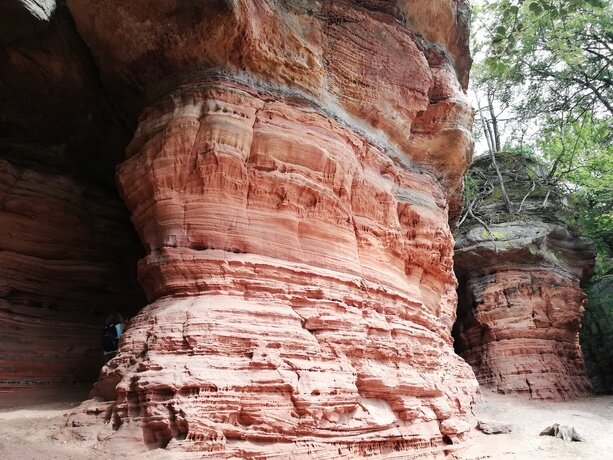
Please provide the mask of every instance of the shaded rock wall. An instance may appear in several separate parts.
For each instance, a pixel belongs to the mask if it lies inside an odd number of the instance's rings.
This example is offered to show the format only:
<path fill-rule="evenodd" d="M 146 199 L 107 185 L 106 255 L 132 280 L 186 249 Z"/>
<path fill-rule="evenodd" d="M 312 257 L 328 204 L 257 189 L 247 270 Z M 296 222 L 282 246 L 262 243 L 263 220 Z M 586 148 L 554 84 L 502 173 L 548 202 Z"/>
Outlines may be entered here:
<path fill-rule="evenodd" d="M 84 180 L 89 180 L 110 190 L 115 190 L 114 166 L 123 159 L 123 152 L 135 128 L 107 95 L 107 91 L 100 82 L 98 72 L 87 48 L 76 31 L 70 14 L 64 6 L 57 6 L 48 21 L 37 21 L 38 27 L 29 35 L 16 38 L 0 48 L 0 139 L 23 145 L 51 145 L 52 148 L 30 148 L 30 161 L 52 165 L 58 170 Z M 8 9 L 2 11 L 2 20 L 19 22 Z M 12 0 L 13 4 L 21 4 L 21 11 L 27 12 L 23 2 Z M 56 2 L 37 1 L 41 6 Z M 61 156 L 54 147 L 61 146 Z"/>
<path fill-rule="evenodd" d="M 502 202 L 495 172 L 489 158 L 480 158 L 472 167 L 480 188 L 491 188 L 490 195 L 475 205 L 474 212 L 488 228 L 474 218 L 467 219 L 456 236 L 455 264 L 460 283 L 459 294 L 458 321 L 454 328 L 456 350 L 473 368 L 480 383 L 502 392 L 519 392 L 541 399 L 563 399 L 587 395 L 590 390 L 578 341 L 586 297 L 579 284 L 592 272 L 594 261 L 594 247 L 589 241 L 570 233 L 555 215 L 563 205 L 555 193 L 536 188 L 530 193 L 533 179 L 539 174 L 538 164 L 515 155 L 499 154 L 498 159 L 511 199 L 517 210 L 523 199 L 522 212 L 509 215 Z"/>
<path fill-rule="evenodd" d="M 595 393 L 613 393 L 613 273 L 609 272 L 587 289 L 589 303 L 585 313 L 584 323 L 581 333 L 581 344 L 585 359 L 586 368 Z"/>
<path fill-rule="evenodd" d="M 3 332 L 0 342 L 0 383 L 35 383 L 94 380 L 102 364 L 101 334 L 107 313 L 118 311 L 130 316 L 144 301 L 133 272 L 133 265 L 139 253 L 124 209 L 117 196 L 103 191 L 90 183 L 82 182 L 52 168 L 27 160 L 41 156 L 41 148 L 61 156 L 61 149 L 44 146 L 35 147 L 3 144 L 0 162 L 0 226 L 3 230 L 0 235 L 0 323 Z"/>
<path fill-rule="evenodd" d="M 136 281 L 135 262 L 142 254 L 140 243 L 129 221 L 129 216 L 115 189 L 114 167 L 128 138 L 128 129 L 109 103 L 90 55 L 75 29 L 67 9 L 54 1 L 27 1 L 9 0 L 0 7 L 0 202 L 0 320 L 3 333 L 0 339 L 0 384 L 13 384 L 95 380 L 102 364 L 101 335 L 106 316 L 114 310 L 133 315 L 144 303 L 144 296 Z"/>
<path fill-rule="evenodd" d="M 457 212 L 461 177 L 470 159 L 472 114 L 463 91 L 470 59 L 466 49 L 467 3 L 441 0 L 426 18 L 411 2 L 349 2 L 253 1 L 145 4 L 110 1 L 68 1 L 79 31 L 91 49 L 104 81 L 129 114 L 146 104 L 117 181 L 147 252 L 137 267 L 150 304 L 139 313 L 128 330 L 117 357 L 105 366 L 89 400 L 71 420 L 83 432 L 94 431 L 107 447 L 129 452 L 155 447 L 222 458 L 290 456 L 327 458 L 441 456 L 471 428 L 470 406 L 477 387 L 472 370 L 453 352 L 451 334 L 456 301 L 449 214 Z"/>

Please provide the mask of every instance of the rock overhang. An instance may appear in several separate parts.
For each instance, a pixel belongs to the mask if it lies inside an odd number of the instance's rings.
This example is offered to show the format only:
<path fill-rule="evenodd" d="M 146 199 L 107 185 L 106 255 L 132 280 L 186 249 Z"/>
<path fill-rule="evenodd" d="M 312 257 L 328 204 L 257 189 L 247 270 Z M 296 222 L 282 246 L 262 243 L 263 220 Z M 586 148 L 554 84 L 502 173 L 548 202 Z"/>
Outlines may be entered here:
<path fill-rule="evenodd" d="M 445 183 L 452 214 L 458 214 L 462 176 L 472 157 L 471 127 L 473 114 L 463 88 L 468 69 L 468 49 L 453 45 L 453 36 L 462 44 L 469 23 L 461 12 L 467 7 L 465 2 L 440 2 L 425 16 L 408 3 L 367 5 L 362 2 L 317 2 L 313 3 L 276 1 L 202 2 L 189 6 L 180 1 L 166 2 L 154 9 L 139 8 L 138 2 L 127 3 L 108 0 L 104 2 L 68 2 L 79 32 L 91 50 L 105 84 L 125 112 L 135 119 L 143 107 L 156 101 L 180 84 L 196 81 L 211 73 L 223 73 L 232 78 L 252 81 L 280 92 L 293 93 L 300 99 L 314 101 L 320 108 L 368 132 L 389 146 L 390 156 L 424 169 Z M 455 21 L 448 33 L 438 33 L 436 43 L 428 42 L 428 32 L 422 38 L 429 17 Z M 459 56 L 464 56 L 464 64 L 458 66 Z M 443 28 L 430 27 L 430 33 Z M 401 18 L 414 17 L 411 23 Z"/>

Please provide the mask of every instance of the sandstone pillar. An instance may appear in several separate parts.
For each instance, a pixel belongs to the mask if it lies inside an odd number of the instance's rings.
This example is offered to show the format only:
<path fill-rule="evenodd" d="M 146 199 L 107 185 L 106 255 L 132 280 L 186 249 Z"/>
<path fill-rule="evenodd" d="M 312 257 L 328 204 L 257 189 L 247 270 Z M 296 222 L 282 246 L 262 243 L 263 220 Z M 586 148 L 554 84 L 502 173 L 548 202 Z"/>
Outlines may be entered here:
<path fill-rule="evenodd" d="M 77 25 L 109 78 L 124 92 L 126 71 L 137 79 L 166 65 L 173 76 L 164 82 L 171 90 L 163 96 L 147 81 L 143 85 L 154 101 L 143 111 L 125 161 L 118 169 L 118 184 L 148 255 L 138 263 L 139 277 L 151 303 L 134 318 L 115 359 L 105 367 L 92 395 L 104 400 L 91 403 L 112 428 L 104 436 L 110 444 L 134 435 L 140 448 L 162 447 L 174 451 L 199 451 L 223 458 L 284 455 L 318 458 L 426 454 L 441 456 L 470 429 L 470 407 L 477 385 L 471 370 L 453 351 L 451 332 L 456 306 L 449 213 L 457 209 L 462 174 L 470 160 L 472 115 L 462 88 L 468 67 L 463 2 L 446 2 L 427 19 L 411 2 L 366 7 L 362 2 L 321 2 L 308 9 L 303 2 L 214 2 L 188 21 L 175 13 L 148 12 L 152 35 L 170 32 L 169 42 L 162 40 L 153 64 L 131 39 L 120 52 L 103 32 L 108 14 L 91 4 L 94 13 L 71 1 Z M 133 18 L 145 14 L 120 5 L 118 35 L 149 27 Z M 448 23 L 449 32 L 439 33 L 434 22 Z M 121 73 L 116 67 L 121 59 L 132 60 Z"/>
<path fill-rule="evenodd" d="M 589 394 L 590 386 L 585 371 L 579 340 L 586 296 L 579 283 L 589 277 L 594 265 L 594 247 L 589 241 L 571 233 L 558 216 L 563 204 L 556 190 L 547 191 L 539 187 L 528 193 L 532 187 L 532 177 L 539 172 L 539 164 L 515 154 L 500 153 L 497 157 L 512 201 L 518 205 L 525 196 L 521 212 L 510 216 L 504 209 L 497 185 L 496 174 L 487 157 L 478 158 L 471 168 L 480 171 L 479 177 L 488 179 L 495 186 L 490 194 L 474 208 L 489 224 L 487 229 L 474 219 L 468 219 L 456 237 L 456 268 L 460 282 L 458 318 L 454 331 L 456 349 L 473 368 L 480 384 L 504 393 L 513 392 L 523 393 L 538 399 L 568 399 Z M 546 195 L 548 205 L 542 206 Z"/>

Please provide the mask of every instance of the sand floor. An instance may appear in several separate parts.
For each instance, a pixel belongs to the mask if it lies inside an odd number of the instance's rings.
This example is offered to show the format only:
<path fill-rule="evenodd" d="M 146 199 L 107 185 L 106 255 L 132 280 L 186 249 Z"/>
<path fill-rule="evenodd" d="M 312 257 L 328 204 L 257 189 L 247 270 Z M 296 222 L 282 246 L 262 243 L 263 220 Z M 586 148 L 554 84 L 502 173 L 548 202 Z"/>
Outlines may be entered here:
<path fill-rule="evenodd" d="M 463 453 L 463 458 L 473 460 L 479 459 L 556 460 L 578 459 L 613 460 L 613 396 L 598 396 L 567 402 L 554 402 L 530 400 L 519 396 L 498 394 L 483 389 L 483 400 L 477 406 L 475 412 L 479 420 L 504 422 L 512 425 L 513 432 L 508 434 L 487 435 L 480 433 L 476 433 L 469 446 Z M 586 442 L 566 442 L 560 439 L 538 435 L 541 431 L 555 423 L 572 426 L 585 438 Z"/>
<path fill-rule="evenodd" d="M 460 457 L 467 460 L 487 459 L 556 460 L 574 459 L 613 460 L 613 396 L 594 397 L 570 402 L 552 402 L 532 401 L 519 397 L 484 391 L 483 400 L 476 408 L 477 417 L 481 420 L 510 423 L 514 428 L 511 434 L 485 435 L 477 432 L 461 452 Z M 48 387 L 0 388 L 0 459 L 12 460 L 41 459 L 71 459 L 80 460 L 118 458 L 118 454 L 110 455 L 99 450 L 95 441 L 80 441 L 72 437 L 70 430 L 65 427 L 67 416 L 87 395 L 89 386 L 68 385 L 61 387 Z M 539 432 L 554 422 L 573 426 L 587 440 L 583 443 L 572 443 L 549 437 L 539 436 Z M 169 453 L 159 450 L 135 457 L 149 460 L 172 458 Z"/>
<path fill-rule="evenodd" d="M 82 459 L 105 458 L 91 447 L 72 442 L 63 435 L 64 427 L 68 413 L 75 407 L 79 405 L 81 400 L 87 398 L 89 386 L 66 385 L 61 387 L 36 387 L 6 388 L 0 387 L 0 458 L 8 460 L 41 459 Z"/>

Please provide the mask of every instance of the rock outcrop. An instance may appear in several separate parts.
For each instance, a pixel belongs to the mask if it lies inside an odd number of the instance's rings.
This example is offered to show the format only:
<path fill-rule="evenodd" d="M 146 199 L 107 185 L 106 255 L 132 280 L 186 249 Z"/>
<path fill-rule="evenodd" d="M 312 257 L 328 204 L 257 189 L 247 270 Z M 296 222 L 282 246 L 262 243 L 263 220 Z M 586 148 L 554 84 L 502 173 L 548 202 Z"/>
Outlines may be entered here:
<path fill-rule="evenodd" d="M 129 215 L 114 187 L 114 167 L 128 138 L 128 129 L 109 104 L 88 51 L 75 29 L 67 9 L 54 1 L 11 0 L 2 3 L 0 14 L 0 226 L 0 323 L 0 385 L 73 381 L 94 382 L 103 363 L 101 336 L 107 314 L 117 311 L 130 315 L 139 310 L 146 301 L 136 279 L 135 263 L 142 255 L 141 246 L 129 220 Z"/>
<path fill-rule="evenodd" d="M 470 406 L 477 387 L 472 369 L 453 352 L 451 333 L 456 307 L 456 282 L 452 268 L 453 242 L 447 219 L 458 210 L 462 175 L 470 160 L 472 114 L 464 92 L 470 60 L 467 50 L 468 3 L 454 0 L 427 2 L 257 0 L 184 2 L 98 1 L 67 1 L 79 31 L 92 52 L 103 81 L 122 112 L 134 117 L 146 105 L 117 176 L 119 186 L 147 253 L 138 266 L 139 278 L 151 303 L 138 314 L 122 340 L 119 354 L 104 367 L 89 400 L 71 422 L 85 431 L 94 426 L 107 448 L 125 452 L 156 447 L 191 455 L 225 458 L 271 458 L 277 456 L 324 458 L 443 456 L 471 427 Z"/>
<path fill-rule="evenodd" d="M 584 325 L 581 331 L 581 341 L 587 372 L 591 380 L 594 393 L 600 393 L 613 394 L 613 270 L 608 273 L 589 286 L 586 290 L 589 299 L 589 303 L 585 313 Z"/>
<path fill-rule="evenodd" d="M 135 313 L 143 303 L 142 292 L 136 282 L 134 264 L 139 255 L 138 246 L 119 198 L 90 183 L 75 179 L 49 165 L 42 164 L 39 159 L 47 155 L 63 156 L 63 151 L 60 147 L 2 144 L 0 166 L 0 267 L 0 325 L 3 332 L 0 338 L 0 384 L 40 383 L 73 381 L 90 382 L 95 380 L 103 361 L 100 336 L 108 314 L 114 311 L 129 315 Z"/>
<path fill-rule="evenodd" d="M 34 145 L 30 152 L 30 161 L 51 164 L 57 170 L 75 177 L 99 183 L 112 192 L 115 188 L 114 167 L 123 157 L 123 151 L 135 127 L 121 115 L 121 110 L 111 102 L 104 87 L 100 84 L 98 72 L 86 47 L 77 33 L 69 13 L 65 7 L 58 6 L 48 21 L 33 19 L 38 25 L 31 35 L 14 37 L 6 46 L 0 47 L 0 139 L 23 145 Z M 31 14 L 26 6 L 38 4 L 47 11 L 55 1 L 25 1 L 13 0 L 15 12 L 11 9 L 3 9 L 0 20 L 19 24 L 21 15 Z M 61 146 L 62 155 L 58 155 L 56 146 Z M 0 26 L 2 32 L 9 32 L 10 28 L 4 29 Z M 24 27 L 20 30 L 23 34 L 28 29 Z M 50 148 L 38 148 L 47 144 Z"/>
<path fill-rule="evenodd" d="M 537 162 L 512 154 L 498 154 L 498 161 L 511 201 L 516 206 L 512 215 L 504 206 L 497 176 L 489 156 L 478 159 L 471 168 L 479 199 L 471 204 L 472 208 L 456 237 L 456 269 L 460 283 L 459 292 L 458 321 L 454 328 L 457 350 L 473 368 L 480 383 L 503 392 L 518 392 L 542 399 L 563 399 L 586 395 L 590 391 L 579 343 L 579 335 L 586 297 L 579 284 L 590 275 L 594 265 L 594 248 L 590 241 L 570 233 L 556 214 L 563 205 L 555 191 L 536 186 L 540 172 Z"/>

